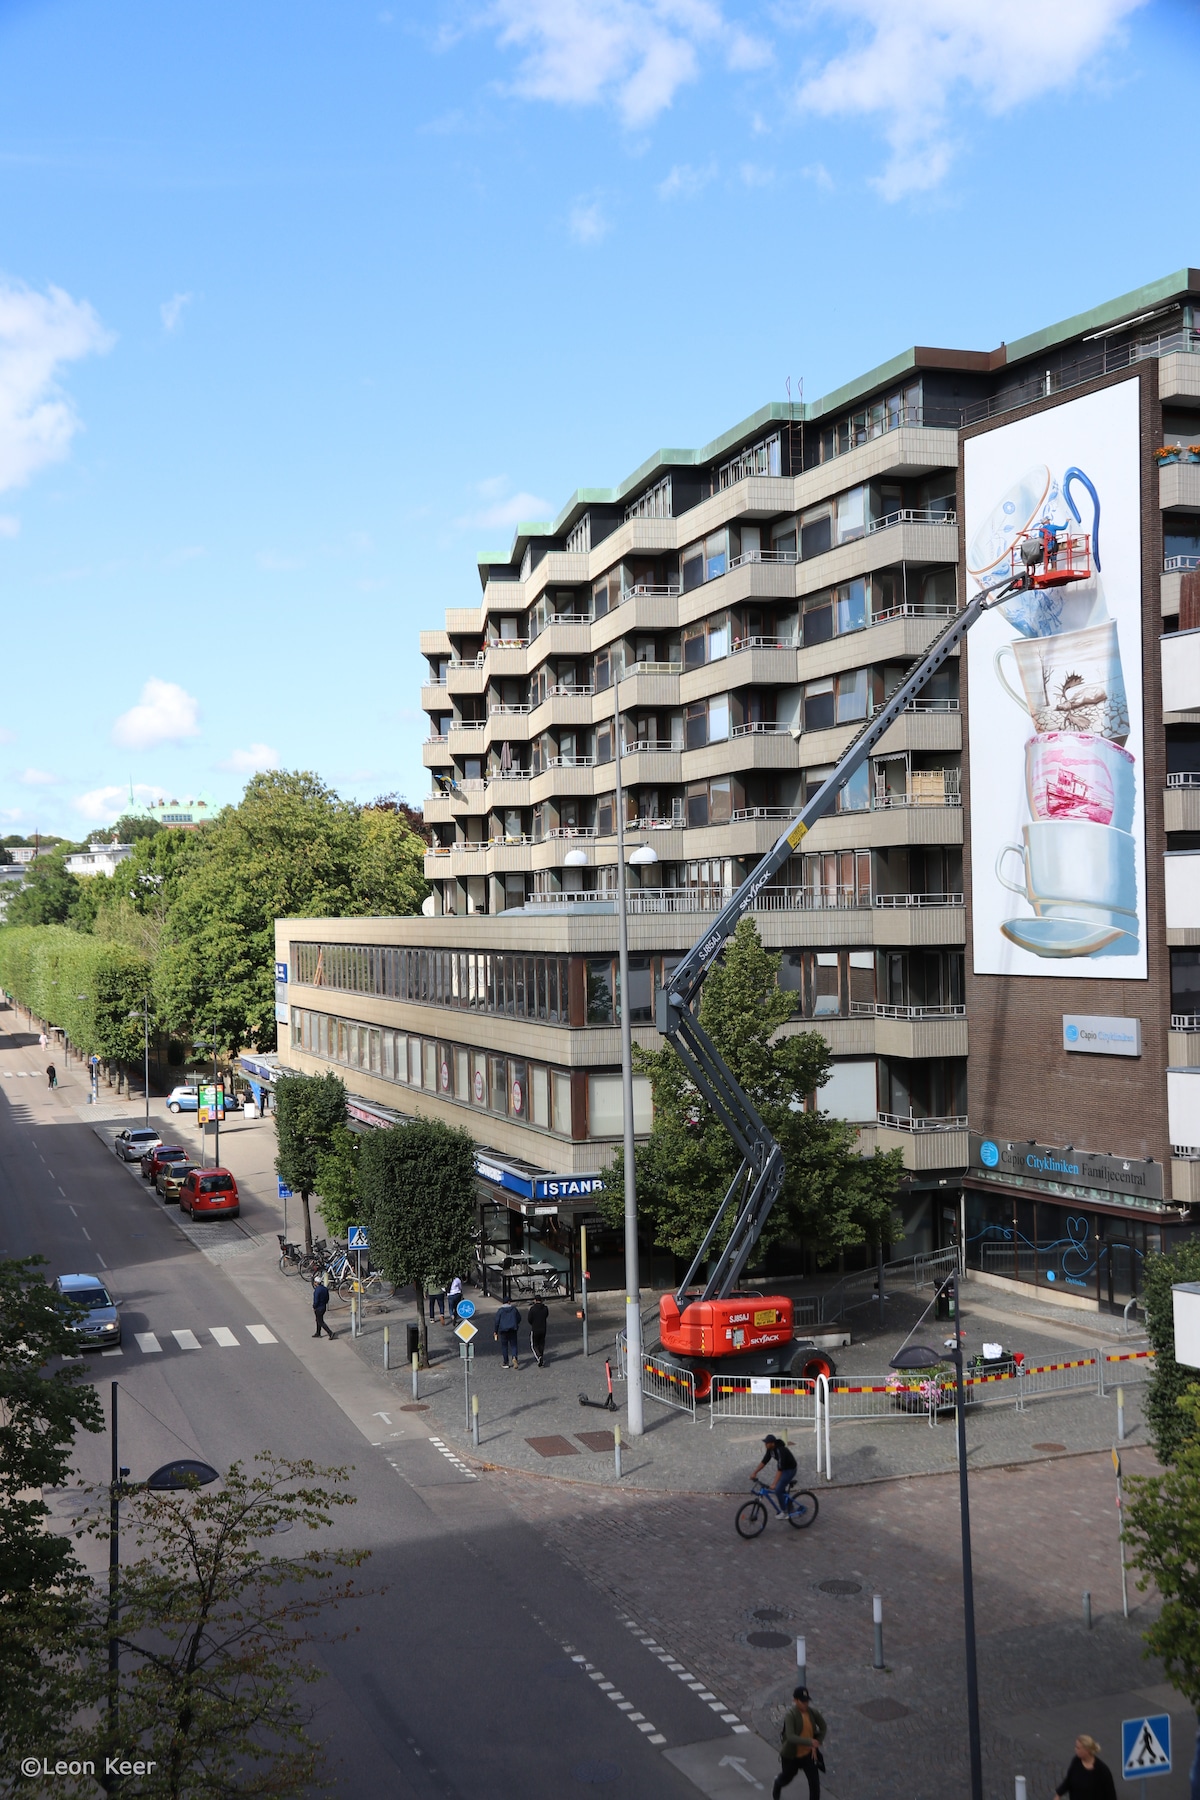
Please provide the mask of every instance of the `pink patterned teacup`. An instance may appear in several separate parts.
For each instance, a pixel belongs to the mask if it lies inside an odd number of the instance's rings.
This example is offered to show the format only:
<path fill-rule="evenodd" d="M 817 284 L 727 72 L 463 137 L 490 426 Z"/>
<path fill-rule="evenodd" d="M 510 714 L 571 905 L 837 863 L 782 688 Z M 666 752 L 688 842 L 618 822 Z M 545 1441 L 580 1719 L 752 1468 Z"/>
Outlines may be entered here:
<path fill-rule="evenodd" d="M 1079 819 L 1128 831 L 1132 830 L 1135 782 L 1134 756 L 1112 741 L 1085 733 L 1049 732 L 1030 737 L 1026 745 L 1026 786 L 1030 812 L 1035 819 L 1052 820 Z"/>

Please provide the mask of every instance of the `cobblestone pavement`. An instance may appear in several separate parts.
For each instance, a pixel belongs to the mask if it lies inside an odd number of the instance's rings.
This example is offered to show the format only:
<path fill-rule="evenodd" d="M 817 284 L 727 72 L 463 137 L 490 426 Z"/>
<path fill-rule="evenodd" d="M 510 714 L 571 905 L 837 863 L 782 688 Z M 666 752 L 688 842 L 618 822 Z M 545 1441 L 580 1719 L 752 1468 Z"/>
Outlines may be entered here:
<path fill-rule="evenodd" d="M 497 1303 L 474 1294 L 479 1328 L 470 1389 L 480 1402 L 480 1462 L 604 1487 L 617 1484 L 610 1431 L 616 1417 L 625 1433 L 625 1383 L 616 1381 L 617 1414 L 579 1407 L 580 1392 L 599 1402 L 607 1392 L 604 1364 L 622 1320 L 621 1300 L 606 1296 L 592 1306 L 591 1356 L 585 1360 L 573 1305 L 558 1302 L 552 1310 L 546 1367 L 538 1369 L 523 1342 L 520 1369 L 504 1370 L 491 1333 Z M 702 1405 L 695 1419 L 647 1399 L 645 1437 L 623 1444 L 623 1483 L 663 1491 L 734 1493 L 743 1490 L 764 1430 L 788 1431 L 806 1481 L 816 1479 L 816 1439 L 811 1424 L 742 1420 L 714 1421 Z M 1116 1391 L 1099 1398 L 1093 1384 L 1081 1391 L 1032 1401 L 1018 1414 L 1008 1389 L 992 1404 L 971 1408 L 968 1455 L 972 1469 L 1106 1449 L 1118 1433 Z M 948 1415 L 932 1429 L 924 1418 L 893 1415 L 878 1420 L 835 1422 L 830 1433 L 834 1485 L 857 1484 L 956 1467 L 955 1435 Z M 1073 1359 L 1100 1344 L 1112 1354 L 1145 1344 L 1143 1337 L 1111 1336 L 1111 1321 L 1080 1313 L 1040 1319 L 1007 1305 L 1007 1296 L 967 1286 L 963 1323 L 969 1349 L 993 1337 L 1025 1352 L 1029 1362 Z M 465 1452 L 471 1449 L 461 1360 L 449 1325 L 430 1326 L 432 1366 L 419 1374 L 418 1397 L 445 1436 Z M 899 1296 L 891 1302 L 883 1329 L 874 1317 L 861 1339 L 835 1353 L 839 1375 L 885 1379 L 889 1358 L 920 1318 L 928 1297 Z M 404 1366 L 405 1325 L 417 1317 L 411 1303 L 398 1300 L 385 1311 L 369 1312 L 354 1348 L 382 1373 L 384 1324 L 390 1325 L 392 1376 L 399 1403 L 411 1404 L 411 1373 Z M 1133 1372 L 1125 1389 L 1125 1429 L 1132 1444 L 1141 1440 L 1141 1383 Z M 937 1345 L 949 1328 L 926 1320 L 919 1333 Z M 332 1316 L 339 1328 L 348 1329 L 347 1311 Z M 1108 1380 L 1122 1379 L 1116 1366 Z"/>
<path fill-rule="evenodd" d="M 744 1543 L 733 1531 L 734 1503 L 723 1497 L 586 1492 L 510 1473 L 493 1475 L 517 1512 L 540 1523 L 547 1541 L 661 1645 L 696 1670 L 771 1744 L 795 1678 L 794 1636 L 806 1636 L 809 1686 L 829 1722 L 828 1787 L 841 1800 L 961 1800 L 967 1789 L 958 1490 L 954 1478 L 930 1477 L 825 1494 L 814 1527 L 800 1534 L 776 1520 L 760 1539 Z M 1175 1711 L 1185 1769 L 1194 1723 L 1140 1646 L 1148 1605 L 1130 1580 L 1131 1619 L 1122 1618 L 1113 1471 L 1107 1455 L 1088 1455 L 1048 1464 L 989 1470 L 972 1478 L 971 1497 L 987 1800 L 1012 1800 L 1015 1774 L 1026 1775 L 1030 1800 L 1047 1800 L 1064 1771 L 1076 1732 L 1090 1730 L 1111 1753 L 1118 1748 L 1117 1722 L 1140 1707 Z M 883 1595 L 886 1669 L 873 1670 L 872 1595 Z M 1148 1451 L 1130 1450 L 1125 1473 L 1153 1468 Z M 1156 1787 L 1156 1800 L 1187 1794 L 1172 1776 Z M 1082 1626 L 1083 1590 L 1091 1591 L 1095 1628 Z M 779 1642 L 756 1647 L 750 1633 L 775 1633 Z"/>

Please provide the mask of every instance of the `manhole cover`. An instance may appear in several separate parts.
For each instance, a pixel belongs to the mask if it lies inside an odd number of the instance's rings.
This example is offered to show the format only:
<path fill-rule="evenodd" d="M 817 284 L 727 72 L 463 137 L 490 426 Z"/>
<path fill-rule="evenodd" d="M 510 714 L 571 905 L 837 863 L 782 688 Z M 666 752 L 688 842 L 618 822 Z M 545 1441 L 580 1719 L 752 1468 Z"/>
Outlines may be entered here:
<path fill-rule="evenodd" d="M 834 1578 L 823 1581 L 818 1584 L 819 1591 L 832 1595 L 843 1596 L 849 1596 L 862 1592 L 862 1587 L 861 1583 L 850 1580 Z"/>
<path fill-rule="evenodd" d="M 1066 1445 L 1059 1443 L 1036 1443 L 1032 1445 L 1032 1449 L 1042 1452 L 1061 1452 L 1065 1451 Z"/>
<path fill-rule="evenodd" d="M 891 1722 L 908 1715 L 911 1709 L 891 1698 L 879 1698 L 859 1705 L 856 1709 L 864 1716 L 875 1722 Z"/>
<path fill-rule="evenodd" d="M 788 1616 L 782 1609 L 771 1606 L 765 1606 L 752 1610 L 751 1617 L 764 1623 L 781 1621 Z"/>
<path fill-rule="evenodd" d="M 748 1632 L 746 1640 L 752 1647 L 767 1649 L 777 1649 L 789 1647 L 793 1641 L 789 1635 L 776 1631 L 763 1630 Z"/>
<path fill-rule="evenodd" d="M 622 1773 L 621 1766 L 611 1762 L 594 1760 L 581 1762 L 573 1767 L 571 1773 L 578 1782 L 588 1785 L 608 1784 L 617 1781 Z"/>
<path fill-rule="evenodd" d="M 429 1410 L 428 1404 L 420 1403 L 408 1403 L 401 1406 L 400 1410 L 406 1412 L 423 1412 Z"/>

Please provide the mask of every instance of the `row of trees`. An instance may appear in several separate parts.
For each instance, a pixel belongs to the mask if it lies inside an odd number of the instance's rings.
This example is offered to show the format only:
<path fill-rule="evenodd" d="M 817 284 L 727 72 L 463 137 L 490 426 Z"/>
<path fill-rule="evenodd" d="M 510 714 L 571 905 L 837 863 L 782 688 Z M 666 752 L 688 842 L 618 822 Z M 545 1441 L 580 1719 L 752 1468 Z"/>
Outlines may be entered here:
<path fill-rule="evenodd" d="M 78 1048 L 116 1062 L 140 1059 L 143 1042 L 142 1007 L 152 990 L 153 970 L 149 958 L 125 943 L 84 935 L 60 925 L 7 927 L 0 932 L 0 985 L 37 1016 L 55 1022 Z"/>
<path fill-rule="evenodd" d="M 332 1638 L 331 1614 L 362 1591 L 355 1573 L 367 1553 L 327 1544 L 278 1555 L 276 1534 L 295 1525 L 320 1534 L 354 1498 L 346 1491 L 349 1471 L 263 1453 L 249 1466 L 234 1463 L 214 1489 L 162 1491 L 125 1483 L 119 1494 L 123 1542 L 137 1548 L 120 1569 L 116 1631 L 120 1668 L 114 1687 L 109 1672 L 109 1586 L 90 1577 L 76 1550 L 79 1537 L 108 1540 L 108 1492 L 76 1488 L 69 1536 L 40 1495 L 42 1488 L 67 1490 L 76 1431 L 102 1432 L 102 1407 L 80 1368 L 71 1326 L 35 1258 L 0 1262 L 0 1794 L 93 1794 L 97 1785 L 135 1800 L 220 1800 L 308 1792 L 320 1785 L 321 1746 L 308 1735 L 302 1688 L 320 1675 L 307 1645 Z"/>
<path fill-rule="evenodd" d="M 419 912 L 428 891 L 423 875 L 425 844 L 407 807 L 390 795 L 365 808 L 345 800 L 311 773 L 274 771 L 254 776 L 239 802 L 196 831 L 144 830 L 113 877 L 78 879 L 66 870 L 61 849 L 33 862 L 29 887 L 11 899 L 0 939 L 0 981 L 20 1003 L 65 1029 L 83 1050 L 116 1057 L 127 1053 L 100 1042 L 105 1020 L 76 1012 L 74 1028 L 67 1019 L 75 1000 L 61 976 L 42 973 L 62 951 L 64 934 L 94 941 L 137 984 L 139 1001 L 148 984 L 158 1025 L 181 1036 L 202 1027 L 229 1048 L 274 1048 L 274 924 L 277 917 L 407 915 Z M 23 934 L 10 952 L 4 947 L 17 933 Z M 78 993 L 92 993 L 82 976 Z"/>

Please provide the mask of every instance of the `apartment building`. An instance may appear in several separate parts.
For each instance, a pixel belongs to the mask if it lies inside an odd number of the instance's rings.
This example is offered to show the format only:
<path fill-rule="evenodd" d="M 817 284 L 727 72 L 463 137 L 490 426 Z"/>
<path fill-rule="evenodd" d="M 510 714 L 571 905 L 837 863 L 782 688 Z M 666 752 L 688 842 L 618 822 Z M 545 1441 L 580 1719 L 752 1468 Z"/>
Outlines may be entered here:
<path fill-rule="evenodd" d="M 509 552 L 480 558 L 481 601 L 422 634 L 432 914 L 417 921 L 280 921 L 277 948 L 295 1066 L 341 1065 L 368 1107 L 417 1110 L 468 1123 L 479 1139 L 481 1192 L 514 1242 L 568 1235 L 621 1136 L 615 903 L 618 734 L 629 862 L 632 1019 L 636 1041 L 652 1046 L 654 990 L 969 594 L 998 583 L 1029 536 L 1052 524 L 1075 567 L 1041 587 L 1044 615 L 990 614 L 902 717 L 759 902 L 754 918 L 798 1003 L 793 1028 L 824 1034 L 836 1062 L 818 1103 L 859 1125 L 861 1146 L 903 1149 L 905 1246 L 930 1249 L 965 1233 L 970 1265 L 991 1280 L 1034 1281 L 1088 1304 L 1125 1304 L 1142 1258 L 1189 1220 L 1200 1128 L 1187 1111 L 1200 1011 L 1200 811 L 1200 640 L 1186 610 L 1163 699 L 1157 636 L 1179 628 L 1181 575 L 1200 563 L 1200 391 L 1199 275 L 1189 270 L 993 352 L 912 349 L 815 403 L 767 406 L 700 450 L 661 450 L 615 488 L 577 490 L 553 522 L 519 527 Z M 1056 669 L 1047 641 L 1087 664 L 1059 671 L 1058 713 L 1029 697 Z M 976 804 L 966 782 L 967 664 L 976 688 Z M 1094 768 L 1053 762 L 1058 736 L 1086 738 Z M 1120 677 L 1129 719 L 1096 712 L 1095 691 Z M 1086 784 L 1092 778 L 1121 790 L 1106 816 Z M 649 1095 L 639 1088 L 637 1129 L 649 1128 Z"/>

